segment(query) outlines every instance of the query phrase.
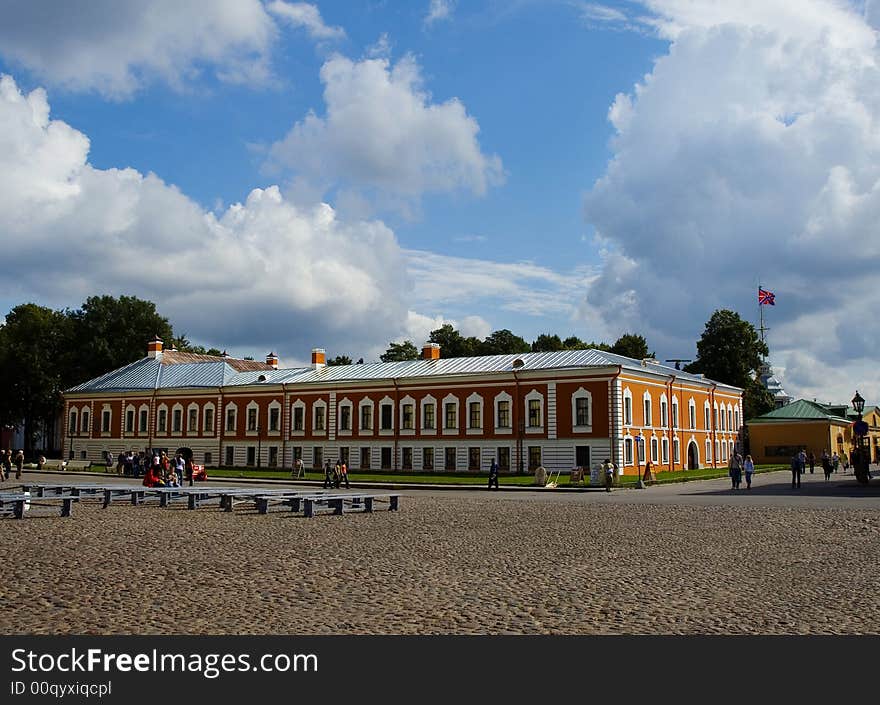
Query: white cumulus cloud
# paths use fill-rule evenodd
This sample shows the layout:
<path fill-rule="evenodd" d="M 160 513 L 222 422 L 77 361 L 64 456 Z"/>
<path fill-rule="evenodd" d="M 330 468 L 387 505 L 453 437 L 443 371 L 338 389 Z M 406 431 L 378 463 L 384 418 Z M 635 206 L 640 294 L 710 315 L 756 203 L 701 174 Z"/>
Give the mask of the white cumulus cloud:
<path fill-rule="evenodd" d="M 354 188 L 406 201 L 416 199 L 425 193 L 464 190 L 480 196 L 491 186 L 503 181 L 503 169 L 499 156 L 483 154 L 478 141 L 479 126 L 476 119 L 468 113 L 460 100 L 453 98 L 441 103 L 434 102 L 424 88 L 419 66 L 413 57 L 407 56 L 393 65 L 388 58 L 373 58 L 356 61 L 337 55 L 328 60 L 321 69 L 326 111 L 324 116 L 311 113 L 293 127 L 283 139 L 271 146 L 268 164 L 272 167 L 291 170 L 296 176 L 324 187 Z"/>
<path fill-rule="evenodd" d="M 271 13 L 281 18 L 292 26 L 304 28 L 313 39 L 324 40 L 343 39 L 346 35 L 344 29 L 340 27 L 328 26 L 324 21 L 317 6 L 307 3 L 292 3 L 281 0 L 275 0 L 266 6 Z"/>
<path fill-rule="evenodd" d="M 616 132 L 612 142 L 613 157 L 585 198 L 586 219 L 594 225 L 605 248 L 604 272 L 592 283 L 586 300 L 601 310 L 606 321 L 625 320 L 660 350 L 688 358 L 707 318 L 715 308 L 733 308 L 757 325 L 757 282 L 776 293 L 776 307 L 766 307 L 772 361 L 785 371 L 783 381 L 795 395 L 846 400 L 856 387 L 880 402 L 880 380 L 865 373 L 866 346 L 880 341 L 880 323 L 868 313 L 880 305 L 875 273 L 880 265 L 880 245 L 874 229 L 880 215 L 880 59 L 876 34 L 862 15 L 847 4 L 830 0 L 744 0 L 736 3 L 645 0 L 657 28 L 671 42 L 668 53 L 655 61 L 652 71 L 627 94 L 618 96 L 608 113 Z"/>
<path fill-rule="evenodd" d="M 14 65 L 26 68 L 43 81 L 75 91 L 95 91 L 115 99 L 128 98 L 147 82 L 160 79 L 180 88 L 207 68 L 222 80 L 239 83 L 266 81 L 270 75 L 268 54 L 278 29 L 259 0 L 137 0 L 121 2 L 117 0 L 68 0 L 62 3 L 32 2 L 28 0 L 0 0 L 0 54 Z"/>

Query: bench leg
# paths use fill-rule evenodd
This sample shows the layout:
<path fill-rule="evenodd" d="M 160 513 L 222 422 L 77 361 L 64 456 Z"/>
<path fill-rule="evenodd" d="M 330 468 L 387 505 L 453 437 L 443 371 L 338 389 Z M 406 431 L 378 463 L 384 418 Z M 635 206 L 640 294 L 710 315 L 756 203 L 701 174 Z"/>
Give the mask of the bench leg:
<path fill-rule="evenodd" d="M 300 498 L 292 498 L 291 503 L 291 511 L 293 512 L 297 512 L 297 514 L 300 510 L 300 502 L 301 502 Z"/>
<path fill-rule="evenodd" d="M 166 492 L 162 492 L 160 495 L 160 507 L 165 508 L 168 506 L 170 493 Z"/>
<path fill-rule="evenodd" d="M 390 511 L 397 511 L 399 508 L 399 495 L 393 495 L 390 497 L 389 508 Z"/>
<path fill-rule="evenodd" d="M 112 491 L 108 489 L 104 489 L 104 497 L 103 508 L 107 508 L 111 504 L 112 500 Z"/>
<path fill-rule="evenodd" d="M 24 500 L 16 500 L 14 504 L 14 517 L 17 519 L 24 519 Z"/>
<path fill-rule="evenodd" d="M 188 509 L 192 510 L 197 508 L 197 502 L 195 493 L 188 496 Z"/>
<path fill-rule="evenodd" d="M 74 499 L 72 498 L 65 498 L 62 505 L 61 516 L 64 517 L 68 517 L 72 516 L 72 507 Z"/>
<path fill-rule="evenodd" d="M 268 514 L 268 509 L 269 503 L 268 498 L 258 498 L 256 501 L 257 509 L 260 514 Z"/>
<path fill-rule="evenodd" d="M 234 511 L 234 500 L 233 495 L 225 495 L 221 497 L 221 506 L 225 512 L 229 512 L 230 513 Z"/>
<path fill-rule="evenodd" d="M 304 517 L 310 518 L 314 516 L 314 501 L 310 499 L 304 499 Z"/>
<path fill-rule="evenodd" d="M 373 513 L 373 497 L 366 497 L 364 500 L 364 511 L 368 513 Z"/>
<path fill-rule="evenodd" d="M 340 499 L 331 500 L 329 504 L 333 507 L 334 510 L 333 515 L 343 515 L 343 499 L 339 498 Z"/>

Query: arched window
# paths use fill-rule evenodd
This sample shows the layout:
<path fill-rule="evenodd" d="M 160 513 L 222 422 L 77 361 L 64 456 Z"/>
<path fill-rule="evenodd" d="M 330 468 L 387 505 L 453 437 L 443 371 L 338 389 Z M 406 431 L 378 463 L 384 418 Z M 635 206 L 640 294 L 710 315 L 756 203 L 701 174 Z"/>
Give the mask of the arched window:
<path fill-rule="evenodd" d="M 592 396 L 590 392 L 582 387 L 572 394 L 571 401 L 573 432 L 586 433 L 592 432 Z"/>

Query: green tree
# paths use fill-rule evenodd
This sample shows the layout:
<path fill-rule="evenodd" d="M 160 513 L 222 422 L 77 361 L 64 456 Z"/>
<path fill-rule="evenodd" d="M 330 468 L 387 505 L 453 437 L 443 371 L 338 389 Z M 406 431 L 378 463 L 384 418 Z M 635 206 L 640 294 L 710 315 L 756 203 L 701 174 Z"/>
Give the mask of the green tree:
<path fill-rule="evenodd" d="M 17 426 L 23 422 L 26 454 L 30 455 L 33 451 L 35 434 L 40 429 L 52 438 L 55 417 L 62 408 L 61 391 L 71 385 L 69 349 L 72 341 L 71 322 L 64 312 L 29 303 L 14 307 L 6 316 L 4 326 L 0 327 L 0 397 L 0 424 Z"/>
<path fill-rule="evenodd" d="M 611 347 L 609 352 L 638 360 L 655 357 L 654 352 L 649 352 L 647 342 L 643 336 L 634 334 L 626 333 L 619 338 Z"/>
<path fill-rule="evenodd" d="M 492 333 L 480 344 L 479 349 L 481 355 L 514 354 L 530 352 L 531 347 L 522 337 L 514 335 L 509 329 L 502 329 Z"/>
<path fill-rule="evenodd" d="M 531 345 L 531 352 L 553 352 L 565 349 L 563 342 L 557 334 L 540 334 Z"/>
<path fill-rule="evenodd" d="M 327 361 L 327 366 L 351 365 L 353 360 L 349 357 L 344 355 L 339 355 Z"/>
<path fill-rule="evenodd" d="M 760 383 L 757 379 L 762 360 L 769 352 L 765 343 L 761 341 L 753 325 L 743 319 L 735 312 L 728 310 L 716 310 L 711 316 L 697 345 L 697 360 L 683 368 L 688 372 L 704 374 L 708 378 L 743 389 L 743 411 L 745 419 L 752 418 L 773 408 L 772 398 L 767 408 L 768 396 L 759 390 Z"/>
<path fill-rule="evenodd" d="M 442 358 L 468 357 L 480 354 L 481 341 L 474 337 L 465 338 L 452 325 L 447 323 L 431 332 L 428 341 L 440 344 L 440 354 Z"/>
<path fill-rule="evenodd" d="M 70 314 L 73 325 L 73 349 L 76 353 L 72 371 L 76 383 L 85 381 L 138 360 L 145 355 L 147 343 L 157 335 L 168 345 L 175 343 L 172 327 L 166 318 L 157 314 L 155 303 L 132 296 L 121 296 L 117 299 L 109 295 L 89 297 L 79 310 Z"/>
<path fill-rule="evenodd" d="M 396 362 L 401 361 L 414 360 L 419 358 L 419 351 L 411 341 L 406 340 L 401 343 L 391 342 L 388 348 L 384 354 L 380 355 L 381 362 Z"/>

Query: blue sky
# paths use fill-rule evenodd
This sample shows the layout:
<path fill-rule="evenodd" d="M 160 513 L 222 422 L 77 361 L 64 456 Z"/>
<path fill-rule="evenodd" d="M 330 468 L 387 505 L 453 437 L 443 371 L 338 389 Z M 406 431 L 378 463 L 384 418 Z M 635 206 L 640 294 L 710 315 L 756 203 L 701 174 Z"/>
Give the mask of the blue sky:
<path fill-rule="evenodd" d="M 878 64 L 876 2 L 806 0 L 795 10 L 783 0 L 582 2 L 578 0 L 291 2 L 254 0 L 36 3 L 0 0 L 0 168 L 0 246 L 17 277 L 0 282 L 0 303 L 6 310 L 23 301 L 74 307 L 95 292 L 147 297 L 191 340 L 257 358 L 274 349 L 288 365 L 306 360 L 311 347 L 374 360 L 392 339 L 420 342 L 445 320 L 476 336 L 506 327 L 530 341 L 544 331 L 610 342 L 625 331 L 644 334 L 659 357 L 692 357 L 704 323 L 716 308 L 732 308 L 757 324 L 757 281 L 777 293 L 777 306 L 767 311 L 772 359 L 790 394 L 828 400 L 849 397 L 853 386 L 880 398 L 880 385 L 871 374 L 879 324 L 848 328 L 853 301 L 876 302 L 874 247 L 863 248 L 859 266 L 845 254 L 868 238 L 880 208 L 877 126 L 880 122 Z"/>

